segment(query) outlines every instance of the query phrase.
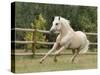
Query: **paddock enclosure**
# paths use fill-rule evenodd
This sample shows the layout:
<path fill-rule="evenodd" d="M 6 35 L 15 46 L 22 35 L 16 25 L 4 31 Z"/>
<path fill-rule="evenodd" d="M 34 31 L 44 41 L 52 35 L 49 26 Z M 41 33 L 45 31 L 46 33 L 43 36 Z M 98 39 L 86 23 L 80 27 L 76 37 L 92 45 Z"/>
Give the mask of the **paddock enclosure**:
<path fill-rule="evenodd" d="M 20 41 L 15 40 L 17 41 L 12 41 L 12 45 L 13 43 L 20 44 L 32 44 L 32 50 L 28 50 L 26 51 L 23 49 L 15 49 L 15 51 L 12 50 L 12 54 L 10 55 L 15 56 L 15 64 L 16 62 L 15 67 L 16 71 L 15 71 L 16 73 L 19 72 L 17 73 L 21 72 L 19 73 L 26 72 L 35 72 L 50 71 L 54 71 L 59 70 L 57 71 L 66 70 L 72 70 L 87 69 L 92 69 L 97 68 L 97 52 L 93 52 L 89 51 L 85 54 L 78 56 L 81 58 L 77 58 L 76 63 L 72 64 L 73 63 L 69 62 L 69 58 L 70 59 L 72 54 L 71 51 L 72 50 L 65 50 L 59 54 L 61 55 L 57 57 L 60 57 L 58 58 L 58 62 L 56 64 L 53 60 L 54 53 L 53 55 L 53 53 L 49 55 L 51 56 L 47 57 L 46 61 L 42 64 L 39 63 L 40 58 L 42 58 L 44 54 L 48 52 L 48 49 L 37 49 L 35 48 L 35 44 L 51 45 L 55 44 L 53 43 L 55 42 L 43 42 L 36 40 L 35 39 L 35 32 L 37 32 L 49 34 L 49 31 L 47 31 L 36 29 L 32 29 L 18 28 L 16 28 L 11 30 L 14 31 L 14 30 L 18 32 L 18 31 L 21 32 L 32 32 L 33 34 L 33 41 L 27 41 L 29 40 L 23 41 L 20 40 Z M 86 33 L 86 35 L 93 36 L 97 36 L 97 33 Z M 97 45 L 97 43 L 95 42 L 90 42 L 90 45 Z M 64 60 L 65 59 L 67 60 Z"/>

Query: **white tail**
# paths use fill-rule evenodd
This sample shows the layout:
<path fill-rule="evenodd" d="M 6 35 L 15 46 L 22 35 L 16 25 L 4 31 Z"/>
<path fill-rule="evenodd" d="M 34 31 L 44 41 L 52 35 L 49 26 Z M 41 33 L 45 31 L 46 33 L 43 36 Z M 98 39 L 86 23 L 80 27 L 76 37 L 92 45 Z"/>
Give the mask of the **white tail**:
<path fill-rule="evenodd" d="M 86 43 L 84 47 L 80 50 L 79 54 L 82 54 L 87 52 L 89 47 L 89 42 L 90 41 L 86 40 Z"/>

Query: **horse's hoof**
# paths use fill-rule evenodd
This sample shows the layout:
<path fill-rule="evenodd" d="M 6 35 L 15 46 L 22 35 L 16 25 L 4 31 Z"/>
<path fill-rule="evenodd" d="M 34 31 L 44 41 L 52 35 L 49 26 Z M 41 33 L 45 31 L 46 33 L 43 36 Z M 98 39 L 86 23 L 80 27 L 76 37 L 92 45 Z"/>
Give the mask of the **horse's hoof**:
<path fill-rule="evenodd" d="M 40 61 L 40 64 L 42 64 L 42 61 Z"/>
<path fill-rule="evenodd" d="M 45 60 L 41 59 L 43 60 L 40 60 L 40 64 L 43 64 L 41 63 Z"/>
<path fill-rule="evenodd" d="M 75 60 L 71 60 L 70 63 L 75 64 L 76 63 Z"/>
<path fill-rule="evenodd" d="M 57 62 L 59 60 L 55 59 L 54 58 L 54 62 Z"/>
<path fill-rule="evenodd" d="M 72 64 L 74 64 L 74 61 L 71 61 Z"/>

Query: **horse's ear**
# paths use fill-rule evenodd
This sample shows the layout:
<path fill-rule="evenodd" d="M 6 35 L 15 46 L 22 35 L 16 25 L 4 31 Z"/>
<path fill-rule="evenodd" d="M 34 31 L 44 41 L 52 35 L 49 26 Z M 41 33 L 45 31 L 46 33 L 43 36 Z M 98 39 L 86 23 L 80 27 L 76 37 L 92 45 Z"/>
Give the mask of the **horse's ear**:
<path fill-rule="evenodd" d="M 54 17 L 51 17 L 52 22 L 54 19 Z"/>
<path fill-rule="evenodd" d="M 60 19 L 60 15 L 58 19 L 59 21 Z"/>

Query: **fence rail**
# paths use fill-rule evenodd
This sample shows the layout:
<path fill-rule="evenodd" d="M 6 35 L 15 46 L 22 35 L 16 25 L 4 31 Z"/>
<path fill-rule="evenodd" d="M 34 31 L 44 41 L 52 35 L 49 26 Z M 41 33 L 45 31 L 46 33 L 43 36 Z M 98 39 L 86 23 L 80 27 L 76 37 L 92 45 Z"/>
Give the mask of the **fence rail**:
<path fill-rule="evenodd" d="M 49 34 L 50 32 L 46 30 L 33 29 L 20 28 L 12 28 L 12 30 L 21 31 L 33 32 L 36 31 L 41 33 L 45 33 Z M 97 33 L 87 33 L 86 31 L 86 35 L 97 35 Z"/>
<path fill-rule="evenodd" d="M 56 42 L 45 42 L 35 41 L 37 42 L 31 41 L 12 41 L 12 43 L 25 44 L 33 44 L 31 43 L 41 44 L 52 45 Z M 90 45 L 97 45 L 97 43 L 90 43 Z"/>
<path fill-rule="evenodd" d="M 22 52 L 24 53 L 13 53 L 10 55 L 22 56 L 24 56 L 28 55 L 29 56 L 34 54 L 31 52 L 27 52 L 29 53 Z M 97 52 L 88 52 L 84 54 L 80 54 L 83 55 L 97 55 Z M 43 56 L 47 53 L 35 53 L 35 55 L 39 56 Z M 72 53 L 60 53 L 60 55 L 72 55 Z M 50 56 L 54 56 L 56 54 L 52 53 L 50 54 L 48 55 Z"/>

